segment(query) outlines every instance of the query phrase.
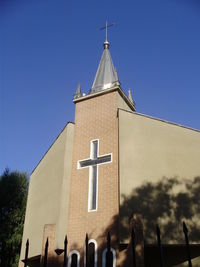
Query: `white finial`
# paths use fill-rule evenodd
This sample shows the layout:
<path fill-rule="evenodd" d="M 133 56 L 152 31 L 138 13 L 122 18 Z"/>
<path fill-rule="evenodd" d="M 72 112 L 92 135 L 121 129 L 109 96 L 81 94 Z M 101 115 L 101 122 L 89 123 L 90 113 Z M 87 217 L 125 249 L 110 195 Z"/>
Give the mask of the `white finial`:
<path fill-rule="evenodd" d="M 74 99 L 80 98 L 82 95 L 81 90 L 81 86 L 79 81 L 76 91 L 76 92 L 74 96 Z"/>
<path fill-rule="evenodd" d="M 133 105 L 136 112 L 136 105 L 134 101 L 132 96 L 131 89 L 129 89 L 128 92 L 128 98 Z"/>
<path fill-rule="evenodd" d="M 128 92 L 128 97 L 130 101 L 134 104 L 134 102 L 132 96 L 131 89 L 129 89 Z"/>

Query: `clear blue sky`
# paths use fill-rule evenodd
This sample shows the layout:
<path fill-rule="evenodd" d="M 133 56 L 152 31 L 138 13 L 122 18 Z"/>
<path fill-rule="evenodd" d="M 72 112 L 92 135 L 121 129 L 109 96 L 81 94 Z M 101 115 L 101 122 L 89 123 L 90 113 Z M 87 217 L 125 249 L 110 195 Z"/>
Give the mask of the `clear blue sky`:
<path fill-rule="evenodd" d="M 106 20 L 117 23 L 109 32 L 110 49 L 113 61 L 123 88 L 127 93 L 128 87 L 132 89 L 138 112 L 146 114 L 200 129 L 200 107 L 199 103 L 200 95 L 200 0 L 132 0 L 128 1 L 104 0 L 99 1 L 77 0 L 0 0 L 0 174 L 7 167 L 30 173 L 67 122 L 74 120 L 74 106 L 72 99 L 78 83 L 80 80 L 83 92 L 88 92 L 93 81 L 103 48 L 104 32 L 98 29 L 104 25 Z"/>

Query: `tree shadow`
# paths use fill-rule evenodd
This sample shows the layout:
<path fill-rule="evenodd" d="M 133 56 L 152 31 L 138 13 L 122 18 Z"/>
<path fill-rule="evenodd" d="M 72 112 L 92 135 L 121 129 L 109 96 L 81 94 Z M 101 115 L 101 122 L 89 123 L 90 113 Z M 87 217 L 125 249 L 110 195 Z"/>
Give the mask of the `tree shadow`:
<path fill-rule="evenodd" d="M 120 206 L 119 214 L 115 214 L 107 226 L 98 237 L 95 238 L 98 244 L 98 266 L 102 266 L 102 254 L 106 246 L 106 241 L 107 233 L 110 232 L 111 238 L 111 247 L 114 248 L 117 254 L 117 266 L 132 266 L 132 248 L 130 240 L 131 229 L 133 225 L 136 233 L 136 260 L 137 266 L 142 266 L 145 257 L 149 259 L 152 257 L 151 253 L 153 252 L 155 256 L 159 258 L 159 253 L 156 246 L 156 223 L 160 226 L 161 231 L 162 243 L 167 245 L 172 244 L 185 244 L 182 226 L 182 221 L 186 221 L 189 231 L 189 237 L 190 243 L 200 243 L 200 181 L 200 176 L 189 180 L 176 177 L 170 178 L 163 177 L 161 180 L 155 183 L 151 182 L 147 182 L 132 190 L 131 194 L 127 196 L 122 196 L 123 201 Z M 56 254 L 56 251 L 50 251 L 48 259 L 48 267 L 59 267 L 63 266 L 63 261 L 64 253 Z M 83 243 L 81 248 L 72 240 L 68 240 L 68 248 L 75 249 L 79 251 L 80 255 L 80 267 L 84 266 L 85 251 L 84 248 L 85 244 Z M 149 261 L 145 266 L 159 266 L 156 262 L 152 265 Z M 92 233 L 88 232 L 88 238 L 94 238 Z M 176 257 L 176 251 L 171 247 L 170 249 Z M 179 249 L 180 254 L 184 251 L 185 247 Z M 165 266 L 175 266 L 169 263 Z M 136 218 L 132 214 L 137 214 Z M 63 248 L 59 250 L 62 252 Z M 69 249 L 67 254 L 69 255 Z M 146 256 L 144 254 L 146 250 Z"/>
<path fill-rule="evenodd" d="M 196 177 L 192 180 L 182 179 L 176 177 L 170 178 L 163 177 L 161 180 L 156 183 L 148 182 L 132 190 L 131 194 L 128 196 L 122 196 L 123 200 L 120 209 L 120 239 L 122 242 L 127 240 L 129 236 L 128 226 L 129 224 L 128 219 L 132 213 L 135 214 L 141 214 L 143 219 L 145 243 L 151 244 L 156 242 L 155 233 L 155 225 L 157 224 L 160 226 L 162 234 L 162 239 L 164 243 L 184 243 L 184 240 L 182 232 L 182 221 L 185 220 L 190 229 L 190 242 L 200 243 L 200 233 L 199 229 L 200 219 L 200 177 Z"/>

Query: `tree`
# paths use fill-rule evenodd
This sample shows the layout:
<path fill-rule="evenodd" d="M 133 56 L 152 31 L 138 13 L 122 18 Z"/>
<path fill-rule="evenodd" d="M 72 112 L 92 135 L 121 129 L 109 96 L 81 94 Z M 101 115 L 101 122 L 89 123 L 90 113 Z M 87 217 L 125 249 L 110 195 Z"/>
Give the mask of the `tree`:
<path fill-rule="evenodd" d="M 23 230 L 23 226 L 25 214 L 26 204 L 28 189 L 28 177 L 26 173 L 22 173 L 15 171 L 11 173 L 7 168 L 0 177 L 0 266 L 3 267 L 17 267 L 18 263 L 21 244 Z"/>

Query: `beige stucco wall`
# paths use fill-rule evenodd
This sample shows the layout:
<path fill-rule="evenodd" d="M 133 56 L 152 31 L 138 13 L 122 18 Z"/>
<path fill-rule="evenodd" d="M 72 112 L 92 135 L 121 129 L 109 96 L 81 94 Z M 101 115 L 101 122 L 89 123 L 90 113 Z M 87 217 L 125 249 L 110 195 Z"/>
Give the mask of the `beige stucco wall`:
<path fill-rule="evenodd" d="M 72 160 L 72 156 L 74 141 L 74 124 L 70 123 L 68 125 L 66 138 L 63 163 L 64 164 L 63 169 L 63 176 L 60 194 L 60 198 L 59 209 L 59 214 L 57 218 L 56 225 L 55 247 L 55 249 L 63 249 L 65 235 L 67 234 L 68 212 L 69 202 L 70 180 L 71 174 Z"/>
<path fill-rule="evenodd" d="M 60 244 L 63 248 L 63 243 L 64 237 L 67 231 L 68 201 L 69 194 L 68 194 L 71 169 L 72 154 L 73 142 L 74 126 L 72 123 L 68 123 L 61 133 L 47 152 L 31 175 L 29 189 L 25 221 L 22 245 L 21 254 L 21 259 L 24 259 L 25 247 L 25 243 L 28 237 L 30 242 L 29 257 L 40 255 L 42 250 L 42 245 L 44 225 L 47 224 L 56 224 L 56 240 L 55 245 L 57 249 Z"/>
<path fill-rule="evenodd" d="M 119 169 L 120 191 L 120 238 L 123 242 L 128 240 L 129 233 L 128 218 L 131 214 L 131 212 L 138 213 L 143 217 L 145 240 L 149 243 L 155 242 L 155 224 L 158 223 L 161 227 L 163 242 L 170 243 L 184 242 L 182 231 L 182 220 L 186 220 L 189 228 L 192 233 L 191 242 L 199 242 L 199 228 L 200 214 L 198 213 L 197 200 L 195 202 L 196 195 L 200 187 L 199 180 L 194 177 L 200 177 L 200 133 L 199 131 L 156 119 L 137 113 L 119 110 Z M 170 182 L 172 186 L 170 189 Z"/>
<path fill-rule="evenodd" d="M 200 132 L 176 125 L 135 113 L 119 110 L 119 153 L 120 175 L 120 195 L 124 194 L 126 195 L 130 194 L 133 188 L 139 186 L 146 181 L 156 181 L 164 177 L 172 177 L 177 176 L 189 179 L 200 175 Z"/>

